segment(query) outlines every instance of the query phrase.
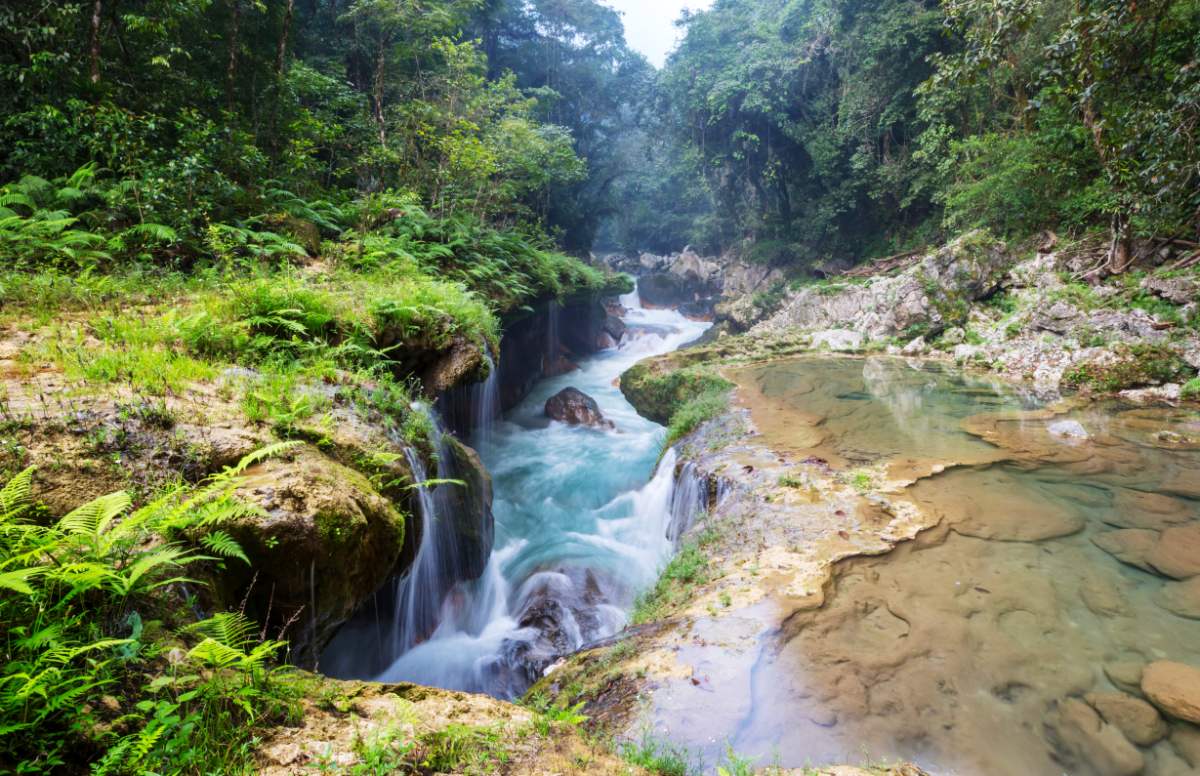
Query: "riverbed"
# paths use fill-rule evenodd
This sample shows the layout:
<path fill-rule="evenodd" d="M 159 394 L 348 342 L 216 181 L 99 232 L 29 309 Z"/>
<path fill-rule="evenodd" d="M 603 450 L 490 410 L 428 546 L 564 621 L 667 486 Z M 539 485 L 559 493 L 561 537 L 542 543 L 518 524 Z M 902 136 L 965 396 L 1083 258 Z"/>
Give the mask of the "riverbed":
<path fill-rule="evenodd" d="M 654 683 L 649 719 L 661 734 L 686 745 L 711 765 L 729 747 L 759 762 L 788 766 L 910 760 L 937 774 L 1195 774 L 1198 727 L 1168 718 L 1144 698 L 1138 679 L 1146 665 L 1163 659 L 1200 667 L 1200 466 L 1200 415 L 1188 410 L 1063 402 L 1048 407 L 1013 385 L 901 358 L 798 358 L 731 371 L 756 433 L 723 452 L 698 454 L 710 469 L 743 482 L 741 493 L 712 523 L 738 540 L 723 547 L 715 581 L 677 629 L 651 646 L 671 654 L 681 670 Z M 915 521 L 921 529 L 911 541 L 900 535 Z M 805 484 L 824 479 L 825 497 Z"/>

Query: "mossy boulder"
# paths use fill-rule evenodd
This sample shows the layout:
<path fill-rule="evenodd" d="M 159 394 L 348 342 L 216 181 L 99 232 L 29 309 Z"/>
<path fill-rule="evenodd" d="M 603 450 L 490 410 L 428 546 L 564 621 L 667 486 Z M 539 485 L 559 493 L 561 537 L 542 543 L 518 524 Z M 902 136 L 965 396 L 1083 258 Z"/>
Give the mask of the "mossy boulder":
<path fill-rule="evenodd" d="M 396 571 L 405 536 L 405 517 L 365 476 L 329 459 L 307 444 L 289 456 L 265 461 L 248 469 L 236 495 L 259 508 L 256 514 L 241 518 L 227 529 L 239 541 L 252 562 L 249 568 L 234 562 L 216 584 L 227 603 L 235 604 L 245 598 L 249 613 L 266 624 L 270 632 L 291 622 L 283 635 L 291 641 L 294 662 L 309 665 L 337 628 Z"/>
<path fill-rule="evenodd" d="M 659 359 L 640 362 L 622 374 L 620 380 L 620 389 L 625 397 L 643 417 L 664 425 L 669 423 L 674 413 L 689 402 L 701 396 L 726 392 L 734 386 L 718 374 L 712 368 L 700 365 L 679 368 L 673 359 Z"/>

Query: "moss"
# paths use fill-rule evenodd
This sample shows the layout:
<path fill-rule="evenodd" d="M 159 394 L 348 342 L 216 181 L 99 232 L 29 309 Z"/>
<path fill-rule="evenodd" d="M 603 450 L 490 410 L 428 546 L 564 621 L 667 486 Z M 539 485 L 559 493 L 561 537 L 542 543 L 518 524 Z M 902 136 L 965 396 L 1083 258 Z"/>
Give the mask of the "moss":
<path fill-rule="evenodd" d="M 1183 379 L 1189 376 L 1193 371 L 1177 352 L 1163 346 L 1148 344 L 1136 344 L 1115 349 L 1111 358 L 1099 359 L 1077 365 L 1064 373 L 1063 384 L 1067 387 L 1090 392 L 1111 393 L 1130 388 L 1162 384 Z"/>
<path fill-rule="evenodd" d="M 1190 380 L 1182 387 L 1181 396 L 1184 400 L 1195 401 L 1200 401 L 1200 377 L 1195 377 Z"/>
<path fill-rule="evenodd" d="M 673 362 L 655 361 L 639 363 L 621 375 L 620 386 L 623 394 L 643 416 L 662 424 L 670 424 L 673 416 L 688 404 L 707 396 L 726 395 L 734 386 L 709 367 L 704 365 L 676 368 Z"/>

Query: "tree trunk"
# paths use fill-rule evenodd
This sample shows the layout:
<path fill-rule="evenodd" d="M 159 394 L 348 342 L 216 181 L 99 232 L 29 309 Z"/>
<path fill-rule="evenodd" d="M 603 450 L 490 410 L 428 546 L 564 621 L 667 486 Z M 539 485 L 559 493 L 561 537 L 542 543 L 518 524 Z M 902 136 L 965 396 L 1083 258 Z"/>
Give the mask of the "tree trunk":
<path fill-rule="evenodd" d="M 284 66 L 290 26 L 292 21 L 294 6 L 294 0 L 287 0 L 284 18 L 277 49 L 277 55 L 275 65 L 275 72 L 277 81 L 282 74 Z"/>
<path fill-rule="evenodd" d="M 98 84 L 100 80 L 100 51 L 101 47 L 100 34 L 102 11 L 102 0 L 94 0 L 90 29 L 90 79 L 93 84 Z"/>
<path fill-rule="evenodd" d="M 385 41 L 381 39 L 378 46 L 373 87 L 373 97 L 376 120 L 378 124 L 378 133 L 381 146 L 386 147 L 386 131 L 383 104 L 385 61 Z"/>
<path fill-rule="evenodd" d="M 1114 275 L 1125 273 L 1133 261 L 1133 252 L 1132 225 L 1130 217 L 1125 213 L 1118 213 L 1113 216 L 1111 225 L 1112 237 L 1107 264 L 1107 270 Z"/>
<path fill-rule="evenodd" d="M 226 92 L 228 106 L 231 111 L 234 106 L 234 100 L 237 70 L 240 18 L 240 0 L 230 0 L 232 14 L 231 18 L 228 47 Z"/>

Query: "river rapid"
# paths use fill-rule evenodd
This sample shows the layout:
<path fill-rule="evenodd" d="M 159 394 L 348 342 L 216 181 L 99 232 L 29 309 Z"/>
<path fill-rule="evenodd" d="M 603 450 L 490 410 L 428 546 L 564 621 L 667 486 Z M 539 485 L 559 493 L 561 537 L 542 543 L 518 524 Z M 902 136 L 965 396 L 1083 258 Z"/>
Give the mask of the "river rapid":
<path fill-rule="evenodd" d="M 637 414 L 616 387 L 619 375 L 642 358 L 668 352 L 699 337 L 709 324 L 689 320 L 675 311 L 643 309 L 636 291 L 621 298 L 627 332 L 620 345 L 579 361 L 578 369 L 542 381 L 504 418 L 485 418 L 470 439 L 494 480 L 495 549 L 481 578 L 445 592 L 432 636 L 419 641 L 404 632 L 415 598 L 410 580 L 400 580 L 395 613 L 384 613 L 378 628 L 396 631 L 397 656 L 374 678 L 383 681 L 405 681 L 508 698 L 521 694 L 556 658 L 621 630 L 637 594 L 651 584 L 674 548 L 669 536 L 674 490 L 674 451 L 661 455 L 665 429 Z M 614 429 L 579 427 L 549 420 L 543 411 L 546 399 L 570 385 L 593 397 Z M 410 577 L 441 562 L 430 542 L 424 542 Z M 435 497 L 421 500 L 429 536 L 437 533 L 439 517 Z M 355 646 L 341 637 L 332 659 L 344 667 Z M 351 666 L 335 673 L 360 674 Z"/>

